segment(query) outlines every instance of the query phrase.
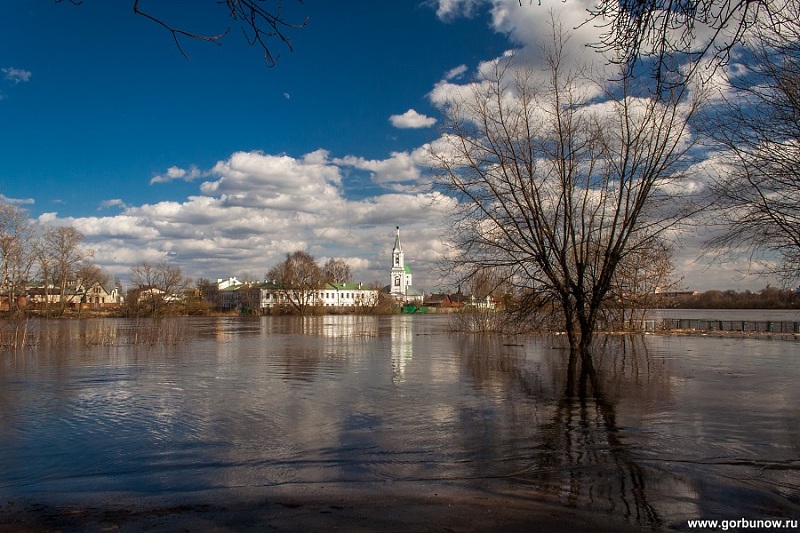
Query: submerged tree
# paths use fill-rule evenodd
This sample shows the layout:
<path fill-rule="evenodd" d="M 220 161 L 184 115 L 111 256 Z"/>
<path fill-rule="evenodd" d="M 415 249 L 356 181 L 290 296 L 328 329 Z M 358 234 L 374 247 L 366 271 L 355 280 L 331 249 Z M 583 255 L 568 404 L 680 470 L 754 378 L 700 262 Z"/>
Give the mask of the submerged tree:
<path fill-rule="evenodd" d="M 589 91 L 595 85 L 578 69 L 568 69 L 563 54 L 565 38 L 554 30 L 554 48 L 546 55 L 548 70 L 543 80 L 540 72 L 515 67 L 512 59 L 499 60 L 490 74 L 472 85 L 472 93 L 446 106 L 446 134 L 432 146 L 432 157 L 439 172 L 438 185 L 448 194 L 458 198 L 451 239 L 455 247 L 450 266 L 469 275 L 487 268 L 505 272 L 518 293 L 531 295 L 521 305 L 521 312 L 533 312 L 532 303 L 549 302 L 559 308 L 573 353 L 587 354 L 600 312 L 613 293 L 618 269 L 631 255 L 649 247 L 686 213 L 678 209 L 686 154 L 690 144 L 687 138 L 688 121 L 697 106 L 677 90 L 656 98 L 645 91 L 636 95 L 630 79 L 625 76 L 602 91 Z"/>

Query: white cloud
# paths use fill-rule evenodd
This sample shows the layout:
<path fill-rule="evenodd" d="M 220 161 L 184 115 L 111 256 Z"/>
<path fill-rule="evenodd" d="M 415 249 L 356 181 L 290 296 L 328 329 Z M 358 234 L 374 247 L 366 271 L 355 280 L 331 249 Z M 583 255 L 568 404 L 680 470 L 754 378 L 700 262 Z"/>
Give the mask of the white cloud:
<path fill-rule="evenodd" d="M 35 204 L 35 200 L 32 198 L 9 198 L 4 195 L 0 194 L 0 202 L 19 206 L 24 205 L 31 205 Z"/>
<path fill-rule="evenodd" d="M 225 206 L 272 208 L 281 211 L 291 211 L 313 213 L 326 213 L 340 201 L 341 176 L 339 168 L 327 161 L 327 151 L 319 150 L 298 159 L 285 155 L 276 156 L 257 152 L 236 152 L 226 161 L 218 162 L 211 171 L 212 175 L 219 176 L 218 180 L 205 182 L 199 188 L 204 194 L 217 197 Z"/>
<path fill-rule="evenodd" d="M 150 181 L 150 184 L 161 183 L 166 183 L 175 180 L 192 181 L 206 175 L 195 166 L 191 166 L 189 170 L 174 166 L 173 166 L 168 168 L 166 173 L 154 176 Z"/>
<path fill-rule="evenodd" d="M 445 74 L 444 79 L 450 81 L 459 78 L 468 71 L 468 67 L 463 64 L 450 70 Z"/>
<path fill-rule="evenodd" d="M 10 67 L 2 68 L 0 70 L 3 74 L 5 80 L 10 81 L 16 84 L 23 82 L 28 82 L 32 76 L 31 72 L 23 69 L 19 69 Z"/>
<path fill-rule="evenodd" d="M 216 178 L 199 185 L 200 193 L 178 201 L 165 201 L 133 206 L 116 199 L 105 201 L 104 205 L 124 208 L 116 215 L 59 219 L 55 213 L 41 215 L 40 222 L 70 224 L 86 235 L 86 244 L 95 250 L 94 261 L 125 280 L 132 266 L 145 261 L 167 260 L 182 267 L 187 275 L 212 279 L 234 275 L 262 276 L 289 252 L 303 248 L 321 261 L 329 257 L 345 257 L 353 269 L 355 281 L 388 283 L 389 260 L 396 225 L 403 227 L 405 255 L 414 269 L 415 283 L 424 288 L 438 286 L 436 269 L 445 214 L 453 208 L 452 200 L 433 193 L 390 193 L 357 200 L 349 199 L 341 181 L 342 160 L 332 161 L 326 151 L 319 150 L 298 158 L 254 152 L 237 152 L 216 164 L 208 174 Z M 349 158 L 353 162 L 372 168 L 382 176 L 393 167 L 406 179 L 415 179 L 414 153 L 398 153 L 384 161 L 368 161 L 362 158 Z"/>
<path fill-rule="evenodd" d="M 486 3 L 482 0 L 431 0 L 431 4 L 435 7 L 437 17 L 444 21 L 448 21 L 461 16 L 472 16 L 477 8 L 481 3 Z"/>
<path fill-rule="evenodd" d="M 419 128 L 424 128 L 432 126 L 436 123 L 436 119 L 419 113 L 415 109 L 411 109 L 400 115 L 392 115 L 389 120 L 394 127 L 402 129 Z"/>
<path fill-rule="evenodd" d="M 419 188 L 425 177 L 422 172 L 422 168 L 429 166 L 429 159 L 427 145 L 410 152 L 392 152 L 387 160 L 369 160 L 362 157 L 348 156 L 332 160 L 335 164 L 370 171 L 372 181 L 377 184 L 390 187 L 396 190 L 402 184 L 407 187 Z"/>
<path fill-rule="evenodd" d="M 113 207 L 119 207 L 123 208 L 126 207 L 125 203 L 120 199 L 108 199 L 110 200 L 105 200 L 100 203 L 99 209 L 105 209 Z"/>

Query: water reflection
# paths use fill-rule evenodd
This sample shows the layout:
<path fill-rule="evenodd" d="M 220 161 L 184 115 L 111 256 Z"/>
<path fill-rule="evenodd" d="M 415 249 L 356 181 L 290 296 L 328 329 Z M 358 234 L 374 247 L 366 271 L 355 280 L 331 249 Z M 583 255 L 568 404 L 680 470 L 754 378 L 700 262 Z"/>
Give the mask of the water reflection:
<path fill-rule="evenodd" d="M 412 318 L 407 316 L 400 316 L 393 322 L 391 330 L 391 357 L 393 373 L 393 380 L 398 384 L 403 382 L 406 367 L 411 361 L 413 357 L 413 341 Z"/>
<path fill-rule="evenodd" d="M 797 515 L 799 434 L 795 358 L 777 343 L 729 342 L 725 340 L 605 337 L 590 360 L 572 359 L 558 337 L 510 338 L 450 335 L 443 317 L 344 317 L 192 319 L 167 325 L 117 322 L 117 339 L 129 339 L 153 327 L 185 340 L 171 345 L 90 343 L 86 339 L 108 337 L 113 322 L 59 322 L 48 335 L 73 341 L 0 356 L 0 498 L 32 493 L 80 495 L 84 491 L 174 493 L 212 488 L 242 489 L 292 483 L 369 482 L 422 482 L 520 494 L 569 506 L 602 510 L 648 528 L 679 526 L 687 518 L 746 516 L 775 517 Z"/>

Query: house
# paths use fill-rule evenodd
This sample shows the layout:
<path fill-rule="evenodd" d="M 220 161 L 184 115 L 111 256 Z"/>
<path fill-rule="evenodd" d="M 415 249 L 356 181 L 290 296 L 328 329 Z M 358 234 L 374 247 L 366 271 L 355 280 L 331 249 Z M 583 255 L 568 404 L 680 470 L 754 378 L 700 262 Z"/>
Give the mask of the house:
<path fill-rule="evenodd" d="M 156 287 L 141 287 L 136 293 L 136 297 L 138 302 L 145 300 L 154 300 L 159 299 L 164 297 L 165 291 Z"/>
<path fill-rule="evenodd" d="M 431 308 L 451 308 L 456 306 L 451 300 L 449 294 L 432 294 L 424 297 L 424 305 Z"/>
<path fill-rule="evenodd" d="M 231 288 L 241 287 L 244 284 L 235 277 L 230 277 L 227 279 L 218 279 L 216 284 L 218 289 L 221 290 Z"/>
<path fill-rule="evenodd" d="M 34 308 L 43 308 L 48 305 L 55 306 L 61 302 L 60 289 L 52 285 L 31 287 L 27 291 L 27 302 Z"/>
<path fill-rule="evenodd" d="M 328 307 L 344 307 L 348 308 L 367 307 L 374 307 L 378 302 L 378 290 L 365 287 L 362 283 L 337 283 L 329 282 L 324 285 L 318 294 L 318 298 L 319 304 Z"/>
<path fill-rule="evenodd" d="M 23 294 L 18 294 L 13 297 L 7 292 L 3 292 L 0 296 L 0 311 L 11 311 L 13 306 L 14 309 L 23 309 L 27 307 L 28 303 L 28 299 L 27 295 Z M 12 302 L 17 302 L 13 305 L 12 307 Z"/>
<path fill-rule="evenodd" d="M 82 307 L 87 308 L 96 308 L 113 307 L 121 305 L 124 301 L 121 291 L 121 287 L 117 285 L 104 285 L 96 281 L 86 289 L 77 300 L 81 302 Z"/>
<path fill-rule="evenodd" d="M 87 287 L 79 280 L 68 282 L 62 299 L 61 288 L 53 285 L 30 287 L 27 291 L 28 303 L 34 308 L 56 307 L 63 304 L 67 307 L 75 308 L 79 305 L 83 308 L 98 308 L 115 307 L 125 303 L 119 285 L 104 285 L 96 281 Z"/>
<path fill-rule="evenodd" d="M 318 289 L 312 289 L 300 295 L 291 289 L 284 289 L 280 284 L 272 281 L 233 287 L 220 291 L 223 296 L 222 301 L 226 309 L 240 308 L 261 313 L 267 312 L 271 309 L 290 306 L 292 301 L 303 297 L 309 307 L 344 308 L 353 309 L 363 307 L 370 307 L 376 305 L 378 301 L 378 290 L 368 288 L 361 283 L 327 283 Z"/>
<path fill-rule="evenodd" d="M 242 305 L 242 298 L 243 292 L 247 287 L 243 285 L 229 285 L 224 288 L 217 289 L 215 296 L 216 299 L 215 303 L 218 308 L 224 310 L 231 310 L 240 308 Z"/>

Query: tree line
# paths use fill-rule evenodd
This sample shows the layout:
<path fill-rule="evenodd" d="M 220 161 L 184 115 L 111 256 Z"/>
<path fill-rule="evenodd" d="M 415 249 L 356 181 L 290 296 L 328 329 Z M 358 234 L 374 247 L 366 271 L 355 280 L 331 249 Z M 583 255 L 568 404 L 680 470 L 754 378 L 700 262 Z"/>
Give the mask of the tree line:
<path fill-rule="evenodd" d="M 184 275 L 180 266 L 163 261 L 158 263 L 144 262 L 131 268 L 131 280 L 132 288 L 128 293 L 125 306 L 120 310 L 126 316 L 162 316 L 170 314 L 206 314 L 214 311 L 219 303 L 219 284 L 203 277 L 195 280 Z M 283 296 L 278 312 L 303 315 L 316 311 L 318 292 L 328 283 L 344 284 L 352 282 L 352 271 L 348 263 L 341 258 L 330 258 L 322 265 L 308 252 L 299 250 L 285 255 L 285 259 L 270 268 L 260 280 L 244 278 L 239 288 L 241 296 L 239 312 L 250 313 L 260 305 L 257 289 L 264 283 L 268 283 Z M 369 308 L 376 311 L 385 309 L 386 301 L 381 299 Z M 372 288 L 378 288 L 378 282 L 368 285 Z"/>
<path fill-rule="evenodd" d="M 25 209 L 0 200 L 0 291 L 7 314 L 16 315 L 32 310 L 47 316 L 62 315 L 70 309 L 81 310 L 91 288 L 98 284 L 108 288 L 112 281 L 111 275 L 91 261 L 95 252 L 84 244 L 84 235 L 74 227 L 66 225 L 50 225 L 33 221 Z M 217 284 L 204 278 L 194 280 L 185 274 L 181 266 L 165 261 L 154 262 L 143 261 L 130 268 L 130 289 L 125 296 L 125 305 L 118 310 L 126 316 L 161 316 L 165 314 L 210 312 L 216 303 L 211 297 Z M 294 251 L 267 271 L 264 278 L 272 281 L 286 292 L 288 304 L 292 311 L 304 314 L 312 304 L 311 295 L 328 283 L 347 283 L 352 281 L 351 267 L 343 259 L 331 258 L 321 265 L 306 251 Z M 119 291 L 122 287 L 119 280 L 112 280 Z M 33 310 L 34 293 L 37 303 Z M 246 280 L 251 285 L 255 280 Z"/>
<path fill-rule="evenodd" d="M 88 289 L 96 283 L 105 284 L 109 282 L 109 275 L 91 261 L 95 252 L 83 245 L 84 235 L 72 226 L 40 224 L 31 220 L 25 209 L 0 201 L 0 277 L 0 290 L 10 313 L 19 313 L 21 298 L 33 287 L 41 288 L 47 312 L 63 313 L 71 302 L 84 300 Z"/>
<path fill-rule="evenodd" d="M 800 293 L 796 290 L 781 289 L 769 286 L 759 291 L 712 290 L 690 294 L 677 294 L 673 296 L 663 296 L 658 299 L 658 308 L 691 309 L 800 309 Z"/>

